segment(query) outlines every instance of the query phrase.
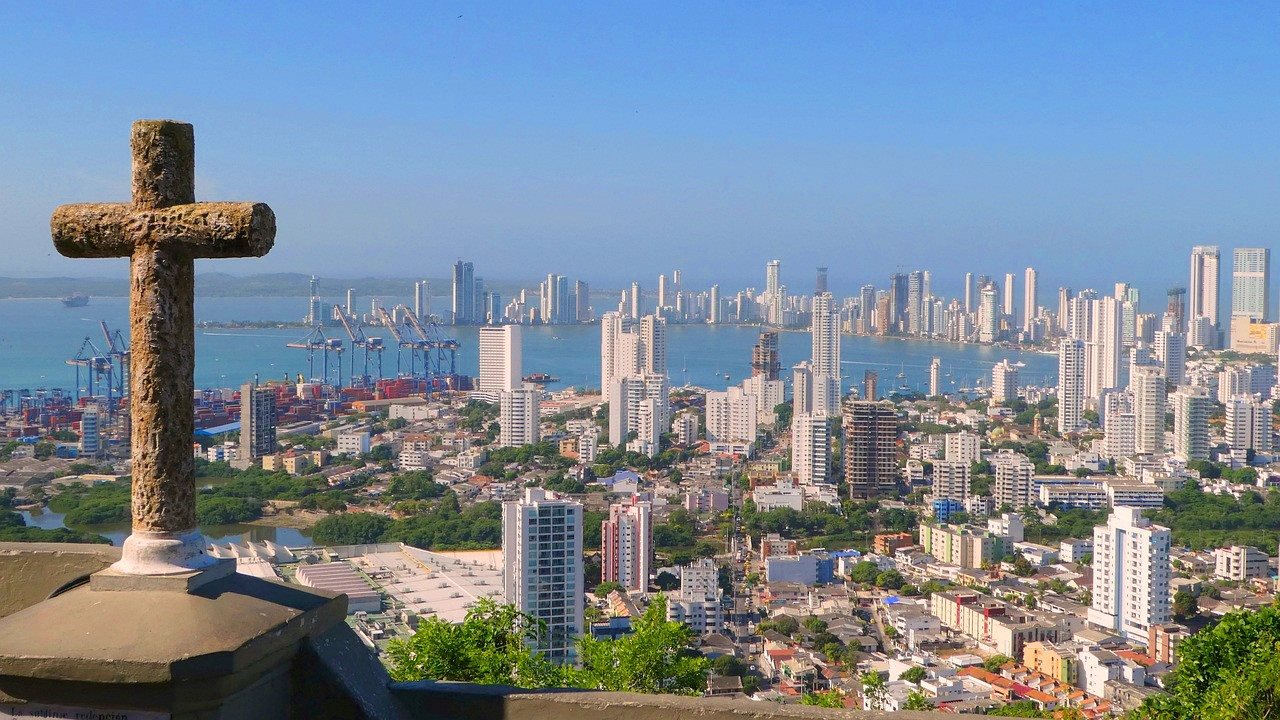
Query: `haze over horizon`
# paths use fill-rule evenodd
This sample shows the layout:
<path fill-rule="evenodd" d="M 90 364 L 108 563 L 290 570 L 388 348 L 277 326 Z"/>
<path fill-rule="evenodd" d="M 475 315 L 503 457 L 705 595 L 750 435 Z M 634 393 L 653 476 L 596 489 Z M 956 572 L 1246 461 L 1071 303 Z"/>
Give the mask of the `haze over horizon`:
<path fill-rule="evenodd" d="M 711 7 L 377 6 L 357 15 L 340 8 L 146 5 L 83 8 L 69 18 L 37 5 L 0 10 L 0 197 L 0 245 L 6 250 L 5 276 L 119 274 L 119 261 L 71 261 L 56 255 L 48 238 L 48 214 L 60 203 L 128 199 L 128 124 L 138 117 L 175 117 L 197 125 L 199 200 L 261 198 L 281 219 L 277 247 L 263 260 L 203 262 L 201 271 L 444 277 L 460 256 L 493 281 L 532 282 L 550 271 L 616 287 L 680 267 L 690 284 L 763 283 L 763 262 L 780 257 L 786 284 L 797 290 L 812 284 L 814 265 L 830 265 L 833 290 L 846 293 L 898 270 L 932 269 L 938 289 L 954 295 L 965 270 L 998 276 L 1033 264 L 1042 271 L 1042 292 L 1128 280 L 1148 292 L 1186 281 L 1188 250 L 1195 244 L 1270 246 L 1280 229 L 1273 207 L 1280 180 L 1275 128 L 1280 126 L 1278 22 L 1265 5 L 1130 8 L 990 5 L 945 16 L 929 6 L 782 6 L 723 12 Z"/>

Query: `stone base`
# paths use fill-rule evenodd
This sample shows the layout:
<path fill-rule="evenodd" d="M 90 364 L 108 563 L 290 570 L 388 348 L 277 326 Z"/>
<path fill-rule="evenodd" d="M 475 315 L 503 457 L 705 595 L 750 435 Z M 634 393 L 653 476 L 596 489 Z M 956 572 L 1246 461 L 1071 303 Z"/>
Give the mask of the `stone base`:
<path fill-rule="evenodd" d="M 210 567 L 217 560 L 206 553 L 207 542 L 198 530 L 194 529 L 178 532 L 152 532 L 135 530 L 124 540 L 121 560 L 113 565 L 112 569 L 121 574 L 136 575 L 163 575 L 184 574 Z"/>
<path fill-rule="evenodd" d="M 116 565 L 93 574 L 90 578 L 90 590 L 95 591 L 130 591 L 191 592 L 206 584 L 226 577 L 236 571 L 236 560 L 229 558 L 211 558 L 214 562 L 204 569 L 177 573 L 158 575 L 124 573 L 117 569 Z"/>
<path fill-rule="evenodd" d="M 299 653 L 314 638 L 343 623 L 347 607 L 345 596 L 264 580 L 232 572 L 185 592 L 172 592 L 175 581 L 159 590 L 138 585 L 127 592 L 101 592 L 100 583 L 151 582 L 157 578 L 125 577 L 109 571 L 85 587 L 79 587 L 0 619 L 0 694 L 29 703 L 111 710 L 166 713 L 177 719 L 286 718 L 294 681 L 290 671 Z"/>

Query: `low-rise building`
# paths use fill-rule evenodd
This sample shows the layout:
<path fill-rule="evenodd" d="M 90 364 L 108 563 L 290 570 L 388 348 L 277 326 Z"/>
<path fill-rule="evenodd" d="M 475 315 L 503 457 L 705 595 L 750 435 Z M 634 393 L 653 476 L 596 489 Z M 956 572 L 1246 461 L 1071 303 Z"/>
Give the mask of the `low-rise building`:
<path fill-rule="evenodd" d="M 928 522 L 920 524 L 920 544 L 924 552 L 943 562 L 963 568 L 980 568 L 996 562 L 1004 555 L 1004 540 L 997 536 L 980 528 L 969 526 L 958 526 L 936 525 Z"/>
<path fill-rule="evenodd" d="M 1252 546 L 1232 546 L 1228 548 L 1216 548 L 1213 553 L 1216 561 L 1215 576 L 1224 580 L 1239 582 L 1256 577 L 1269 577 L 1269 559 L 1266 553 Z"/>

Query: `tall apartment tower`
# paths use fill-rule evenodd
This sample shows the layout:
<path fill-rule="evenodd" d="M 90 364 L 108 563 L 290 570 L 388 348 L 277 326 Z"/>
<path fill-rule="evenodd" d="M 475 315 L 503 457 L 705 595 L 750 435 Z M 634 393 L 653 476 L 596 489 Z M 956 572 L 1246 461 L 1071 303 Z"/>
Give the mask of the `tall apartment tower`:
<path fill-rule="evenodd" d="M 420 320 L 425 320 L 430 313 L 430 286 L 428 280 L 422 280 L 414 283 L 414 315 Z"/>
<path fill-rule="evenodd" d="M 723 322 L 721 302 L 719 285 L 717 284 L 711 286 L 709 294 L 707 323 L 711 324 L 719 324 Z"/>
<path fill-rule="evenodd" d="M 780 282 L 780 260 L 771 260 L 766 265 L 766 280 L 765 287 L 766 315 L 765 320 L 768 325 L 782 325 L 782 292 Z"/>
<path fill-rule="evenodd" d="M 815 294 L 820 294 L 828 292 L 828 268 L 824 266 L 820 266 L 816 268 L 815 290 Z"/>
<path fill-rule="evenodd" d="M 1016 299 L 1015 277 L 1014 273 L 1006 273 L 1004 281 L 1002 304 L 1002 313 L 1005 317 L 1010 319 L 1011 326 L 1016 326 L 1016 317 L 1017 311 L 1015 297 Z"/>
<path fill-rule="evenodd" d="M 539 488 L 526 488 L 523 499 L 503 503 L 503 546 L 505 594 L 506 601 L 547 626 L 534 645 L 556 663 L 572 664 L 576 658 L 575 641 L 584 632 L 583 505 Z"/>
<path fill-rule="evenodd" d="M 758 339 L 752 350 L 751 365 L 753 377 L 760 376 L 767 380 L 779 380 L 781 367 L 779 351 L 779 336 L 777 331 L 771 330 L 764 330 L 760 334 Z"/>
<path fill-rule="evenodd" d="M 1221 327 L 1221 319 L 1219 315 L 1220 289 L 1220 252 L 1218 246 L 1194 246 L 1191 253 L 1188 316 L 1193 321 L 1197 318 L 1207 318 L 1215 329 Z"/>
<path fill-rule="evenodd" d="M 792 469 L 798 481 L 803 484 L 824 483 L 830 481 L 830 456 L 831 444 L 828 432 L 828 418 L 822 414 L 807 413 L 793 416 L 792 425 Z"/>
<path fill-rule="evenodd" d="M 935 356 L 931 361 L 929 371 L 929 397 L 935 397 L 942 395 L 940 378 L 941 359 Z"/>
<path fill-rule="evenodd" d="M 843 453 L 845 476 L 851 498 L 863 499 L 896 495 L 898 474 L 896 453 L 897 419 L 895 408 L 890 402 L 850 401 L 845 404 L 843 419 Z"/>
<path fill-rule="evenodd" d="M 459 260 L 454 264 L 452 283 L 452 323 L 457 325 L 475 324 L 477 315 L 475 297 L 476 286 L 473 263 Z"/>
<path fill-rule="evenodd" d="M 1017 393 L 1019 378 L 1019 372 L 1016 366 L 1005 359 L 995 365 L 992 370 L 991 393 L 991 400 L 994 402 L 1007 403 L 1017 399 Z"/>
<path fill-rule="evenodd" d="M 1035 320 L 1038 314 L 1038 273 L 1033 267 L 1027 267 L 1024 274 L 1024 292 L 1022 326 L 1024 331 L 1031 332 Z"/>
<path fill-rule="evenodd" d="M 974 298 L 974 277 L 972 272 L 966 272 L 964 276 L 964 310 L 966 314 L 970 314 L 975 311 Z"/>
<path fill-rule="evenodd" d="M 647 501 L 640 501 L 634 496 L 627 501 L 610 504 L 608 518 L 601 522 L 602 580 L 615 582 L 627 590 L 642 593 L 647 592 L 652 569 L 653 547 L 652 504 Z"/>
<path fill-rule="evenodd" d="M 744 391 L 741 387 L 733 386 L 722 392 L 711 391 L 706 394 L 705 403 L 706 429 L 707 439 L 712 442 L 752 443 L 756 440 L 759 418 L 759 398 Z"/>
<path fill-rule="evenodd" d="M 1175 456 L 1185 461 L 1209 459 L 1209 445 L 1208 422 L 1213 402 L 1208 388 L 1201 386 L 1182 386 L 1170 396 L 1174 418 L 1174 429 L 1173 448 Z"/>
<path fill-rule="evenodd" d="M 1259 322 L 1268 322 L 1272 319 L 1270 295 L 1270 248 L 1236 248 L 1233 253 L 1232 296 L 1232 317 L 1246 317 Z"/>
<path fill-rule="evenodd" d="M 1082 425 L 1085 399 L 1084 384 L 1085 347 L 1081 340 L 1073 338 L 1063 338 L 1059 344 L 1058 413 L 1058 432 L 1064 434 L 1078 430 Z"/>
<path fill-rule="evenodd" d="M 839 415 L 840 382 L 841 378 L 839 316 L 833 307 L 833 301 L 831 293 L 823 293 L 814 297 L 811 328 L 812 350 L 812 360 L 815 385 L 823 385 L 820 394 L 824 401 L 823 405 L 816 408 L 820 412 L 825 412 L 830 418 Z"/>
<path fill-rule="evenodd" d="M 1139 507 L 1116 506 L 1106 524 L 1094 528 L 1093 583 L 1092 605 L 1088 613 L 1089 622 L 1120 633 L 1128 640 L 1145 644 L 1150 626 L 1170 621 L 1170 596 L 1169 587 L 1171 572 L 1169 552 L 1171 542 L 1170 529 L 1152 524 Z"/>
<path fill-rule="evenodd" d="M 1187 337 L 1184 333 L 1173 331 L 1161 330 L 1155 332 L 1152 348 L 1156 361 L 1164 368 L 1166 377 L 1169 383 L 1176 386 L 1183 384 L 1185 374 Z"/>
<path fill-rule="evenodd" d="M 1023 454 L 1011 451 L 1001 451 L 993 455 L 990 462 L 993 468 L 995 479 L 993 491 L 994 501 L 998 507 L 1008 504 L 1017 509 L 1030 505 L 1036 500 L 1032 495 L 1034 484 L 1035 465 Z"/>
<path fill-rule="evenodd" d="M 1269 454 L 1272 450 L 1271 402 L 1261 400 L 1257 395 L 1236 395 L 1229 398 L 1225 404 L 1226 408 L 1225 434 L 1228 445 L 1233 452 L 1246 452 L 1251 450 L 1259 454 Z"/>
<path fill-rule="evenodd" d="M 573 322 L 585 322 L 591 320 L 590 294 L 588 282 L 580 280 L 576 280 L 574 284 L 574 298 L 575 308 Z"/>
<path fill-rule="evenodd" d="M 667 324 L 666 319 L 652 315 L 647 315 L 641 318 L 639 327 L 640 337 L 640 349 L 641 371 L 652 374 L 666 376 L 668 371 L 667 350 Z"/>
<path fill-rule="evenodd" d="M 1135 453 L 1144 454 L 1160 454 L 1164 452 L 1164 440 L 1166 405 L 1166 377 L 1162 367 L 1151 365 L 1138 365 L 1133 367 L 1130 388 L 1133 398 Z"/>
<path fill-rule="evenodd" d="M 240 445 L 237 455 L 237 464 L 242 467 L 248 467 L 254 460 L 275 452 L 277 448 L 277 415 L 276 396 L 273 389 L 266 387 L 260 387 L 253 383 L 247 383 L 241 386 L 241 428 Z"/>
<path fill-rule="evenodd" d="M 492 402 L 497 400 L 500 393 L 513 391 L 522 387 L 522 330 L 520 325 L 482 326 L 478 332 L 479 358 L 479 373 L 475 385 L 475 392 Z"/>
<path fill-rule="evenodd" d="M 79 455 L 83 457 L 98 457 L 104 449 L 101 439 L 101 415 L 97 406 L 89 405 L 83 409 L 80 422 Z"/>
<path fill-rule="evenodd" d="M 499 410 L 499 430 L 498 447 L 516 447 L 538 443 L 540 439 L 540 390 L 536 388 L 518 388 L 508 391 L 503 391 L 498 394 Z"/>
<path fill-rule="evenodd" d="M 979 296 L 978 319 L 978 340 L 983 343 L 992 343 L 998 339 L 999 329 L 999 309 L 997 305 L 997 288 L 992 284 L 987 284 L 980 289 Z"/>
<path fill-rule="evenodd" d="M 971 463 L 946 460 L 940 460 L 933 463 L 933 478 L 931 495 L 935 499 L 950 499 L 963 503 L 969 495 L 971 474 Z"/>

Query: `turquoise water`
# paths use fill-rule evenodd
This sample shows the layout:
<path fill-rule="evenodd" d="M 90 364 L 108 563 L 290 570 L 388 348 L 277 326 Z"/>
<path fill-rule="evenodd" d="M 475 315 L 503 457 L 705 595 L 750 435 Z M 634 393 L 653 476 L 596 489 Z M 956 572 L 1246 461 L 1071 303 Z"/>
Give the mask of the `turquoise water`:
<path fill-rule="evenodd" d="M 100 348 L 105 346 L 97 323 L 104 319 L 112 329 L 127 330 L 127 301 L 123 298 L 94 298 L 88 307 L 66 309 L 55 299 L 0 299 L 0 388 L 76 387 L 75 369 L 64 362 L 77 354 L 86 335 Z M 1057 356 L 994 347 L 872 337 L 843 337 L 842 344 L 845 384 L 860 383 L 865 369 L 878 371 L 881 395 L 900 384 L 896 376 L 901 371 L 908 387 L 926 389 L 930 359 L 939 356 L 950 389 L 972 386 L 979 377 L 987 384 L 992 365 L 1006 358 L 1025 363 L 1021 380 L 1025 384 L 1056 383 Z M 197 330 L 196 385 L 201 388 L 237 386 L 258 374 L 264 379 L 295 376 L 308 370 L 306 352 L 284 346 L 307 335 L 304 329 Z M 714 388 L 739 382 L 749 374 L 750 352 L 760 330 L 750 327 L 693 325 L 672 325 L 668 332 L 669 373 L 673 386 L 687 383 Z M 599 326 L 543 326 L 524 329 L 524 373 L 545 372 L 561 379 L 554 387 L 599 385 Z M 197 301 L 197 321 L 283 321 L 299 319 L 305 312 L 305 300 L 298 298 L 205 298 Z M 459 340 L 458 371 L 468 375 L 476 373 L 476 327 L 445 328 Z M 779 343 L 784 369 L 810 357 L 809 333 L 783 332 Z M 397 369 L 394 350 L 383 355 L 384 376 L 393 377 Z M 369 334 L 391 340 L 381 328 L 371 328 Z M 344 360 L 343 378 L 349 376 L 349 357 Z M 338 298 L 327 298 L 325 304 L 340 302 Z M 341 336 L 340 327 L 329 334 Z M 315 374 L 321 373 L 317 356 Z"/>

